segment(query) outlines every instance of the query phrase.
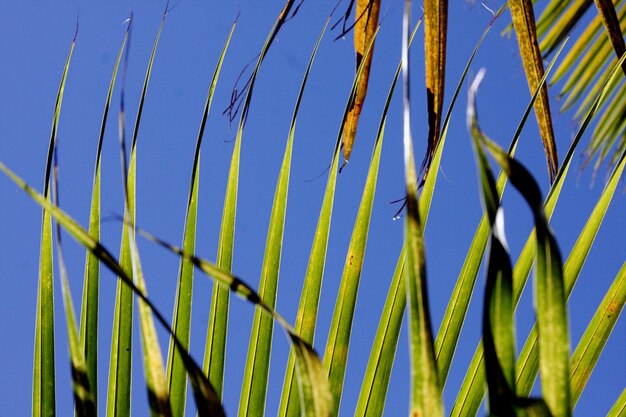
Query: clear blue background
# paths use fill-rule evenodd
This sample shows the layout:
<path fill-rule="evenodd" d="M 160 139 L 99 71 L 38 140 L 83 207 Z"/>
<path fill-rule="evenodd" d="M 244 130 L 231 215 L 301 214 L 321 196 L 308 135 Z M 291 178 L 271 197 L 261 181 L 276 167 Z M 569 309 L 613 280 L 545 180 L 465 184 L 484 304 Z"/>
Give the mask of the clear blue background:
<path fill-rule="evenodd" d="M 127 81 L 127 126 L 132 126 L 150 50 L 165 6 L 163 2 L 136 1 L 3 2 L 0 30 L 0 159 L 36 188 L 41 189 L 55 97 L 79 10 L 80 29 L 66 88 L 59 128 L 61 206 L 83 224 L 87 224 L 95 149 L 109 79 L 130 10 L 135 14 Z M 194 146 L 207 89 L 223 42 L 238 11 L 241 15 L 220 77 L 203 144 L 197 253 L 215 260 L 224 191 L 234 136 L 222 114 L 240 70 L 255 57 L 284 2 L 280 1 L 182 1 L 176 4 L 167 20 L 155 61 L 138 140 L 138 224 L 172 243 L 180 243 Z M 296 17 L 284 26 L 261 69 L 243 139 L 234 264 L 234 273 L 257 286 L 274 189 L 297 92 L 311 49 L 335 1 L 307 0 Z M 277 309 L 293 323 L 325 183 L 327 169 L 354 73 L 352 36 L 333 42 L 337 30 L 324 38 L 302 104 L 296 134 Z M 30 414 L 33 349 L 41 210 L 4 177 L 0 181 L 0 417 Z M 403 196 L 400 89 L 391 107 L 351 344 L 341 415 L 352 415 L 380 313 L 402 243 L 402 222 L 391 220 L 397 208 L 387 203 Z M 437 329 L 481 213 L 473 156 L 465 126 L 466 85 L 453 114 L 426 235 L 428 279 L 434 325 Z M 383 25 L 376 46 L 370 86 L 351 162 L 339 177 L 315 346 L 322 353 L 383 102 L 399 59 L 402 0 L 385 0 L 382 6 Z M 484 130 L 506 147 L 530 98 L 515 40 L 498 35 L 510 19 L 506 12 L 489 34 L 471 69 L 488 68 L 479 96 L 479 112 Z M 572 350 L 625 258 L 626 238 L 623 210 L 626 197 L 619 188 L 570 301 Z M 578 415 L 604 415 L 626 385 L 626 331 L 620 320 L 576 409 Z M 581 158 L 576 159 L 552 222 L 565 258 L 602 190 L 605 168 L 592 188 L 590 170 L 579 171 Z M 450 2 L 446 108 L 469 54 L 492 16 L 482 5 L 455 0 Z M 228 415 L 236 414 L 253 307 L 237 298 L 232 299 L 224 400 Z M 139 241 L 150 296 L 169 318 L 173 307 L 178 259 L 149 243 Z M 123 212 L 117 130 L 118 82 L 103 146 L 103 216 Z M 444 393 L 446 410 L 450 409 L 480 335 L 482 271 Z M 102 269 L 99 373 L 100 412 L 104 412 L 115 283 L 113 275 Z M 422 156 L 427 131 L 423 68 L 423 30 L 419 31 L 412 54 L 413 124 L 418 162 Z M 57 282 L 57 414 L 70 416 L 72 403 L 65 325 Z M 402 415 L 408 411 L 408 347 L 405 329 L 401 336 L 385 415 Z M 531 228 L 530 213 L 516 193 L 509 189 L 504 198 L 511 255 L 515 260 Z M 198 360 L 202 359 L 212 283 L 204 276 L 196 274 L 191 351 Z M 545 160 L 533 115 L 522 136 L 518 155 L 548 191 Z M 289 345 L 279 330 L 275 331 L 266 415 L 276 414 Z M 65 248 L 75 305 L 79 307 L 85 251 L 66 237 Z M 576 129 L 569 114 L 560 114 L 553 88 L 553 112 L 559 153 L 563 156 Z M 148 415 L 139 349 L 134 355 L 133 415 Z M 518 310 L 518 336 L 520 348 L 533 321 L 530 284 Z M 103 243 L 115 253 L 119 252 L 120 222 L 110 221 L 103 225 Z M 162 350 L 166 353 L 167 339 L 161 331 Z M 490 1 L 487 6 L 496 10 L 502 2 Z M 414 20 L 421 11 L 415 3 Z"/>

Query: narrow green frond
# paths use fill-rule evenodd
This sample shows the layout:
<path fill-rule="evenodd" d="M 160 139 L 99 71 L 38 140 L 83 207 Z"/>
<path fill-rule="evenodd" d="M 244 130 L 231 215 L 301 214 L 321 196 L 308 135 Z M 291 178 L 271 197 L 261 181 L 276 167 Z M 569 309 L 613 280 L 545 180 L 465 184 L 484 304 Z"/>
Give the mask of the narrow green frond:
<path fill-rule="evenodd" d="M 121 264 L 117 262 L 112 254 L 100 242 L 96 240 L 72 218 L 57 206 L 52 204 L 48 198 L 39 193 L 27 184 L 4 164 L 0 161 L 0 170 L 59 223 L 70 235 L 99 259 L 101 263 L 111 270 L 125 286 L 148 306 L 161 325 L 169 334 L 173 335 L 170 324 L 152 302 L 137 286 L 126 272 Z M 181 348 L 181 343 L 177 341 L 178 347 L 190 378 L 198 411 L 199 417 L 224 417 L 225 414 L 215 391 L 201 369 L 185 349 Z M 225 273 L 215 266 L 185 254 L 179 249 L 168 245 L 163 242 L 159 243 L 178 254 L 183 255 L 193 260 L 193 263 L 201 269 L 211 271 L 218 271 L 222 280 L 229 282 L 236 288 L 235 278 Z"/>
<path fill-rule="evenodd" d="M 463 382 L 450 416 L 456 417 L 469 415 L 473 416 L 477 414 L 484 394 L 485 384 L 485 376 L 483 364 L 483 347 L 481 342 L 477 347 Z M 586 115 L 564 158 L 561 166 L 547 196 L 544 204 L 546 216 L 549 219 L 554 211 L 561 190 L 570 168 L 574 153 L 584 133 L 598 110 L 599 104 L 603 101 L 609 81 L 616 76 L 620 67 L 615 65 L 607 80 L 603 85 Z M 514 287 L 513 294 L 515 306 L 517 304 L 524 288 L 535 258 L 536 242 L 534 231 L 529 237 L 520 254 L 513 270 L 513 283 Z"/>
<path fill-rule="evenodd" d="M 90 384 L 89 372 L 86 365 L 85 355 L 80 343 L 77 323 L 68 280 L 61 247 L 60 227 L 57 223 L 56 231 L 57 241 L 57 250 L 61 280 L 62 295 L 68 335 L 68 341 L 73 390 L 74 396 L 74 408 L 77 417 L 96 417 L 95 395 L 95 391 Z"/>
<path fill-rule="evenodd" d="M 572 406 L 576 404 L 613 329 L 626 301 L 626 262 L 620 270 L 589 324 L 572 356 L 570 367 L 571 371 L 572 399 Z"/>
<path fill-rule="evenodd" d="M 543 395 L 550 411 L 555 416 L 571 416 L 569 376 L 569 343 L 568 320 L 563 272 L 560 253 L 556 241 L 549 228 L 538 186 L 528 171 L 494 143 L 484 137 L 482 142 L 506 173 L 514 187 L 521 193 L 533 213 L 537 245 L 535 277 L 535 301 L 539 336 L 539 360 Z"/>
<path fill-rule="evenodd" d="M 411 129 L 409 83 L 409 51 L 408 47 L 411 1 L 406 0 L 403 21 L 402 56 L 404 98 L 403 102 L 404 124 L 403 146 L 407 197 L 407 213 L 405 223 L 405 234 L 406 256 L 405 277 L 407 288 L 407 302 L 409 322 L 409 340 L 411 364 L 410 415 L 443 416 L 443 407 L 434 350 L 427 292 L 423 230 L 420 218 L 417 197 L 417 177 L 414 158 Z"/>
<path fill-rule="evenodd" d="M 219 398 L 221 398 L 223 385 L 224 366 L 226 331 L 226 326 L 228 311 L 228 293 L 216 288 L 214 291 L 214 296 L 211 308 L 210 322 L 206 340 L 203 370 L 208 377 L 216 391 Z M 222 64 L 237 22 L 236 20 L 231 27 L 231 30 L 223 47 L 215 69 L 208 93 L 197 142 L 196 153 L 199 166 L 200 144 L 201 138 L 203 137 L 205 125 Z M 216 307 L 224 304 L 222 299 L 216 300 L 215 290 L 225 295 L 226 303 L 225 311 L 221 311 Z M 216 318 L 222 322 L 223 326 L 214 327 Z M 197 181 L 197 175 L 194 170 L 192 182 Z M 221 341 L 218 348 L 214 343 L 215 339 Z"/>
<path fill-rule="evenodd" d="M 196 230 L 197 218 L 201 147 L 205 128 L 215 89 L 225 55 L 236 25 L 236 20 L 232 26 L 221 53 L 210 84 L 202 116 L 194 154 L 186 213 L 182 247 L 184 251 L 191 253 L 195 251 Z M 185 349 L 189 347 L 191 320 L 193 281 L 193 265 L 188 261 L 181 258 L 179 268 L 178 281 L 172 323 L 174 327 L 174 333 Z M 186 403 L 187 383 L 185 365 L 173 339 L 169 344 L 167 367 L 167 383 L 172 405 L 172 415 L 178 417 L 184 416 Z M 218 385 L 211 381 L 221 397 L 222 382 L 220 377 Z"/>
<path fill-rule="evenodd" d="M 607 210 L 614 195 L 617 185 L 626 165 L 626 161 L 622 155 L 621 161 L 615 168 L 594 209 L 588 219 L 572 249 L 563 269 L 566 297 L 570 295 L 601 225 Z M 517 368 L 518 394 L 523 395 L 529 395 L 534 383 L 538 370 L 538 349 L 537 330 L 535 325 L 529 334 L 518 359 Z M 572 395 L 572 401 L 574 404 L 576 396 Z"/>
<path fill-rule="evenodd" d="M 591 0 L 576 0 L 568 2 L 562 1 L 551 1 L 538 19 L 537 26 L 537 35 L 542 38 L 539 44 L 539 47 L 543 56 L 549 55 L 569 34 L 573 28 L 589 8 L 592 2 Z"/>
<path fill-rule="evenodd" d="M 51 215 L 44 210 L 42 214 L 42 222 L 39 267 L 37 307 L 35 330 L 35 344 L 34 351 L 33 372 L 32 417 L 56 416 L 54 327 L 54 313 L 52 227 Z M 56 98 L 46 163 L 43 187 L 43 196 L 50 201 L 50 186 L 53 155 L 57 139 L 57 132 L 62 102 L 68 73 L 78 31 L 77 27 L 63 70 L 61 79 Z"/>
<path fill-rule="evenodd" d="M 88 371 L 89 385 L 95 394 L 97 393 L 98 381 L 97 363 L 98 359 L 98 317 L 100 265 L 96 256 L 87 251 L 86 255 L 80 326 L 80 337 L 81 345 L 85 358 Z M 126 31 L 119 50 L 110 82 L 103 113 L 98 142 L 95 163 L 89 223 L 89 233 L 96 240 L 100 240 L 101 204 L 101 153 L 111 100 L 120 63 L 128 37 L 130 28 L 130 23 Z M 97 395 L 93 398 L 95 408 L 97 411 Z"/>
<path fill-rule="evenodd" d="M 134 298 L 132 289 L 121 280 L 117 280 L 116 297 L 109 369 L 109 376 L 107 400 L 107 417 L 125 417 L 130 416 L 130 412 L 132 368 L 132 345 Z M 126 175 L 124 184 L 126 200 L 125 217 L 133 225 L 135 221 L 136 195 L 136 180 L 137 138 L 149 81 L 160 36 L 164 25 L 168 11 L 166 8 L 157 32 L 144 80 L 134 127 L 133 130 L 128 169 L 125 165 L 121 168 Z M 120 253 L 120 263 L 126 275 L 133 279 L 132 251 L 127 222 L 123 226 Z M 123 131 L 124 108 L 121 108 L 120 115 L 121 131 Z M 125 160 L 125 154 L 123 154 L 122 164 Z M 123 145 L 121 151 L 125 150 Z"/>
<path fill-rule="evenodd" d="M 324 367 L 327 373 L 333 397 L 333 416 L 338 416 L 349 347 L 351 327 L 362 263 L 366 242 L 367 232 L 375 188 L 375 183 L 368 173 L 368 181 L 365 187 L 369 189 L 369 195 L 365 190 L 353 232 L 341 281 L 335 304 L 324 355 Z M 372 50 L 378 31 L 378 27 L 373 35 L 357 70 L 348 102 L 344 115 L 344 121 L 339 133 L 331 166 L 326 192 L 332 192 L 333 196 L 336 182 L 336 170 L 339 140 L 343 135 L 343 130 L 346 124 L 345 120 L 350 117 L 350 111 L 352 104 L 357 98 L 360 81 L 368 61 L 368 57 Z M 321 211 L 320 216 L 320 224 L 322 217 L 328 217 L 328 226 L 330 226 L 330 218 L 332 213 Z M 332 210 L 332 204 L 328 207 Z"/>
<path fill-rule="evenodd" d="M 288 180 L 291 161 L 294 133 L 301 102 L 310 72 L 320 44 L 329 23 L 330 16 L 325 23 L 313 49 L 298 93 L 289 131 L 283 163 L 279 177 L 279 184 L 283 176 Z M 300 410 L 300 400 L 298 396 L 296 381 L 296 356 L 299 350 L 292 350 L 290 353 L 284 379 L 280 405 L 278 412 L 278 416 L 285 416 L 287 413 Z M 305 404 L 305 413 L 311 413 L 313 404 Z M 275 202 L 278 195 L 278 186 L 275 198 Z M 307 340 L 303 338 L 308 343 L 312 343 L 312 340 Z M 285 189 L 285 201 L 287 191 Z M 301 397 L 305 391 L 301 391 Z"/>
<path fill-rule="evenodd" d="M 626 417 L 626 388 L 625 388 L 607 415 L 607 417 Z"/>

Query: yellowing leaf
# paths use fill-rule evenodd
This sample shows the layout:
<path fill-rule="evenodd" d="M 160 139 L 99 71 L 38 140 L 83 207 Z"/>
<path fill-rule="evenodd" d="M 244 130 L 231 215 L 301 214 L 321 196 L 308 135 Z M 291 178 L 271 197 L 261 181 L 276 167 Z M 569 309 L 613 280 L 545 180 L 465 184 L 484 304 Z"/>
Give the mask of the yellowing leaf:
<path fill-rule="evenodd" d="M 365 55 L 362 72 L 358 82 L 353 102 L 345 120 L 344 125 L 342 143 L 343 147 L 344 165 L 348 162 L 352 149 L 356 134 L 358 123 L 362 108 L 367 92 L 369 76 L 373 54 L 373 44 L 370 48 L 370 42 L 372 44 L 377 27 L 380 8 L 380 0 L 358 0 L 355 14 L 354 41 L 356 56 L 356 65 L 357 71 Z M 366 53 L 369 47 L 370 51 Z"/>
<path fill-rule="evenodd" d="M 544 73 L 541 52 L 538 46 L 534 14 L 531 0 L 510 0 L 509 5 L 514 27 L 518 41 L 528 83 L 531 93 L 535 91 Z M 542 139 L 546 156 L 550 181 L 553 182 L 558 168 L 558 159 L 551 118 L 547 90 L 544 85 L 535 105 L 535 113 L 538 121 L 540 134 Z"/>
<path fill-rule="evenodd" d="M 424 177 L 426 176 L 436 148 L 440 138 L 440 129 L 442 114 L 444 91 L 447 28 L 448 0 L 425 0 L 424 6 L 425 48 L 426 82 L 429 130 L 428 135 L 427 150 L 420 169 L 424 171 Z"/>

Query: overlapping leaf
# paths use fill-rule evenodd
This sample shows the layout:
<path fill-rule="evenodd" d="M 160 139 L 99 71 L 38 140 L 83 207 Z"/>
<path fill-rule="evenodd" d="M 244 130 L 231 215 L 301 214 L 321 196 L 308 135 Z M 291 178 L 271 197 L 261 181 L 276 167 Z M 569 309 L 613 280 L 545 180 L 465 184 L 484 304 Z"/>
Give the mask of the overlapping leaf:
<path fill-rule="evenodd" d="M 116 291 L 116 297 L 109 369 L 109 378 L 107 402 L 107 417 L 124 417 L 130 415 L 132 360 L 133 306 L 133 291 L 122 280 L 118 280 Z M 125 210 L 125 216 L 131 223 L 135 223 L 136 181 L 136 146 L 142 113 L 153 64 L 159 40 L 168 12 L 167 6 L 156 35 L 145 76 L 133 131 L 128 168 L 126 162 L 125 145 L 121 148 L 123 164 L 123 178 L 128 179 L 125 183 L 125 194 L 127 198 Z M 132 250 L 128 228 L 128 223 L 123 223 L 122 238 L 120 253 L 120 263 L 126 275 L 133 278 L 133 271 Z M 124 104 L 122 100 L 120 120 L 124 117 Z M 128 48 L 125 59 L 128 60 Z"/>
<path fill-rule="evenodd" d="M 0 161 L 0 170 L 57 221 L 70 235 L 99 259 L 101 263 L 111 270 L 125 286 L 148 306 L 158 321 L 169 334 L 173 335 L 170 324 L 145 294 L 138 287 L 130 276 L 124 271 L 123 267 L 114 257 L 100 242 L 95 240 L 92 236 L 71 217 L 41 194 L 28 185 L 4 164 Z M 198 411 L 199 417 L 219 417 L 225 415 L 219 399 L 210 383 L 200 368 L 177 340 L 178 348 L 185 363 L 187 372 L 190 378 Z M 177 247 L 177 253 L 183 253 Z M 211 264 L 209 268 L 217 268 Z M 194 265 L 199 261 L 195 258 Z"/>
<path fill-rule="evenodd" d="M 406 0 L 403 21 L 402 59 L 403 75 L 403 109 L 404 131 L 403 140 L 405 175 L 407 198 L 407 212 L 405 224 L 405 235 L 406 257 L 405 274 L 409 323 L 409 342 L 411 362 L 411 386 L 410 415 L 426 415 L 435 417 L 443 415 L 443 407 L 434 350 L 427 291 L 423 233 L 423 228 L 420 217 L 417 199 L 417 176 L 414 158 L 411 128 L 409 83 L 410 75 L 408 42 L 410 21 L 411 1 Z"/>

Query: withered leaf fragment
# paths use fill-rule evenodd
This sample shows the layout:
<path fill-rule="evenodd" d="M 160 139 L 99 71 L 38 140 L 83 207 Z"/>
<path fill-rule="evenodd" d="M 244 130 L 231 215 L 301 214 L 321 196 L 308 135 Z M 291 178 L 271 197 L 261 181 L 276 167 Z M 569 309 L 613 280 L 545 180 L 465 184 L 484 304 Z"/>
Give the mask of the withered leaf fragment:
<path fill-rule="evenodd" d="M 361 75 L 359 79 L 355 94 L 354 100 L 344 122 L 343 135 L 342 141 L 343 149 L 344 165 L 349 161 L 357 131 L 358 122 L 367 92 L 369 76 L 373 54 L 373 43 L 370 47 L 378 25 L 380 6 L 380 0 L 358 0 L 356 5 L 354 35 L 354 43 L 356 55 L 356 69 L 358 69 L 369 47 L 370 49 L 365 58 Z"/>
<path fill-rule="evenodd" d="M 422 182 L 427 175 L 430 164 L 440 138 L 440 130 L 442 114 L 445 80 L 445 68 L 447 33 L 448 0 L 425 0 L 424 5 L 425 55 L 428 120 L 429 125 L 426 154 L 419 170 L 424 172 Z"/>
<path fill-rule="evenodd" d="M 510 0 L 509 5 L 513 23 L 531 95 L 536 90 L 544 73 L 541 52 L 538 45 L 532 0 Z M 535 104 L 535 112 L 538 122 L 540 135 L 543 143 L 546 156 L 550 181 L 552 183 L 556 175 L 558 167 L 558 158 L 549 105 L 547 88 L 544 84 Z"/>

